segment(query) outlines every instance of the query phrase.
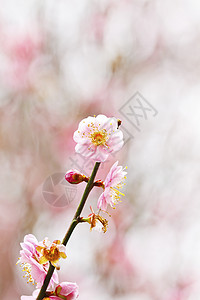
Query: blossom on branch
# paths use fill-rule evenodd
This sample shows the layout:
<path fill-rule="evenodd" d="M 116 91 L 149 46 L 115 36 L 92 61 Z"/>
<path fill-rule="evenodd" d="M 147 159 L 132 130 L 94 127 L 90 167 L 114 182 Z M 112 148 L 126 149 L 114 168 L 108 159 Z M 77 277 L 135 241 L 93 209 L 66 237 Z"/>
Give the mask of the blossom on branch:
<path fill-rule="evenodd" d="M 82 174 L 78 171 L 74 169 L 75 170 L 70 170 L 66 172 L 65 177 L 65 178 L 69 183 L 74 184 L 78 184 L 84 181 L 87 182 L 88 182 L 89 178 Z"/>
<path fill-rule="evenodd" d="M 99 162 L 104 162 L 108 158 L 109 154 L 120 150 L 124 144 L 122 131 L 119 128 L 119 122 L 115 117 L 109 118 L 104 115 L 100 115 L 92 117 L 90 116 L 82 120 L 79 124 L 78 130 L 74 134 L 73 138 L 76 143 L 75 151 L 88 158 Z"/>
<path fill-rule="evenodd" d="M 60 269 L 59 263 L 59 259 L 61 258 L 65 258 L 67 257 L 65 251 L 66 253 L 66 248 L 64 245 L 63 246 L 59 240 L 56 240 L 51 243 L 48 239 L 49 238 L 45 238 L 36 248 L 37 251 L 42 254 L 42 255 L 39 260 L 39 263 L 43 265 L 44 264 L 46 264 L 49 260 L 53 266 L 58 270 Z"/>
<path fill-rule="evenodd" d="M 39 243 L 34 235 L 30 234 L 29 234 L 24 237 L 24 242 L 20 244 L 22 248 L 20 252 L 20 257 L 17 263 L 19 263 L 23 267 L 23 271 L 27 272 L 23 276 L 28 278 L 28 282 L 37 283 L 37 287 L 39 288 L 41 287 L 43 283 L 49 267 L 49 263 L 48 260 L 45 264 L 41 264 L 40 261 L 42 255 L 37 251 L 37 247 L 39 246 Z M 58 284 L 58 275 L 56 271 L 57 270 L 55 270 L 50 281 L 49 288 L 53 288 L 55 283 Z"/>
<path fill-rule="evenodd" d="M 125 195 L 119 191 L 120 187 L 121 189 L 124 183 L 123 182 L 126 177 L 127 172 L 125 172 L 122 166 L 118 166 L 118 161 L 113 164 L 105 180 L 102 185 L 104 190 L 100 197 L 99 196 L 97 207 L 102 210 L 106 211 L 108 203 L 113 208 L 115 204 L 120 201 L 120 197 L 121 195 Z"/>
<path fill-rule="evenodd" d="M 66 282 L 61 282 L 55 289 L 55 291 L 47 291 L 44 299 L 42 300 L 58 300 L 62 299 L 69 300 L 74 300 L 79 296 L 78 287 L 76 283 Z M 33 292 L 32 296 L 21 296 L 21 300 L 36 300 L 40 290 L 38 289 Z"/>
<path fill-rule="evenodd" d="M 84 222 L 88 222 L 91 226 L 90 225 L 90 230 L 94 229 L 93 228 L 98 231 L 101 232 L 105 233 L 107 231 L 108 221 L 104 218 L 98 214 L 95 214 L 91 206 L 90 208 L 92 213 L 87 217 L 89 218 L 82 218 L 83 223 Z"/>

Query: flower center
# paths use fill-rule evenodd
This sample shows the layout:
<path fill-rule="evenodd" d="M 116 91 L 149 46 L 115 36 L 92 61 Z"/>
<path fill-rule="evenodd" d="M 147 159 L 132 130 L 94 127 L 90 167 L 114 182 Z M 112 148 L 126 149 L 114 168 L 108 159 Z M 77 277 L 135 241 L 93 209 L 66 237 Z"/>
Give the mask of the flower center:
<path fill-rule="evenodd" d="M 92 143 L 96 146 L 102 145 L 106 145 L 107 137 L 107 133 L 105 129 L 104 129 L 100 131 L 97 131 L 93 132 L 90 136 Z"/>
<path fill-rule="evenodd" d="M 49 249 L 44 248 L 43 252 L 43 256 L 49 261 L 55 261 L 59 259 L 60 257 L 59 251 L 58 250 L 56 246 L 51 246 L 51 248 Z"/>

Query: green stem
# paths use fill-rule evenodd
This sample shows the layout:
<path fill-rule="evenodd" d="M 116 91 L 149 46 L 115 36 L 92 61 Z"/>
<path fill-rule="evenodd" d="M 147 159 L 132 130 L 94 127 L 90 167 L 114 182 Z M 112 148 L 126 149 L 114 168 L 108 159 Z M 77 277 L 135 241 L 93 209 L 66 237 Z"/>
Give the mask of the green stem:
<path fill-rule="evenodd" d="M 80 215 L 82 211 L 86 201 L 90 192 L 93 187 L 93 183 L 97 172 L 100 165 L 100 162 L 96 162 L 91 175 L 87 184 L 81 200 L 75 214 L 73 219 L 65 236 L 62 242 L 62 244 L 66 246 L 67 243 L 72 233 L 76 226 L 80 221 Z M 37 298 L 37 300 L 41 300 L 45 297 L 45 293 L 49 284 L 51 278 L 53 274 L 55 268 L 50 262 L 50 265 L 46 276 L 39 294 Z"/>

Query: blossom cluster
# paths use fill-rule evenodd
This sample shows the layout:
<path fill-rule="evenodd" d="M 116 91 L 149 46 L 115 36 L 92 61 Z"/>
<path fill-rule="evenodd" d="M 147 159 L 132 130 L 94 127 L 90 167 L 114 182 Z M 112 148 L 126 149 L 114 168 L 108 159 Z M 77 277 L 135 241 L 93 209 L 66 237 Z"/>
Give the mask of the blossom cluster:
<path fill-rule="evenodd" d="M 76 283 L 67 282 L 63 282 L 56 286 L 55 291 L 52 291 L 46 292 L 46 297 L 42 299 L 50 300 L 48 299 L 57 300 L 63 299 L 68 300 L 72 300 L 77 298 L 78 296 L 78 287 Z M 33 292 L 32 296 L 23 296 L 22 295 L 21 300 L 36 300 L 39 293 L 40 290 L 38 289 Z"/>
<path fill-rule="evenodd" d="M 73 139 L 77 143 L 75 150 L 82 155 L 94 161 L 105 162 L 109 155 L 121 149 L 124 143 L 123 138 L 123 134 L 119 127 L 121 125 L 121 121 L 113 117 L 109 118 L 104 115 L 97 115 L 99 116 L 89 117 L 84 119 L 79 123 L 78 130 L 74 134 Z M 116 204 L 120 201 L 120 197 L 125 195 L 118 190 L 123 187 L 127 172 L 125 171 L 123 167 L 118 165 L 118 161 L 116 161 L 111 168 L 104 181 L 100 180 L 97 181 L 93 184 L 104 189 L 97 202 L 97 208 L 101 211 L 107 211 L 108 204 L 114 209 Z M 106 232 L 107 225 L 108 221 L 98 214 L 95 214 L 91 208 L 92 214 L 89 215 L 87 219 L 82 219 L 91 224 L 91 229 L 94 228 L 99 231 Z M 76 170 L 70 170 L 65 174 L 65 179 L 72 184 L 77 184 L 84 181 L 88 182 L 89 178 L 87 176 Z"/>
<path fill-rule="evenodd" d="M 51 242 L 47 238 L 39 242 L 33 234 L 29 234 L 24 237 L 24 241 L 21 245 L 20 257 L 18 262 L 22 266 L 25 273 L 24 277 L 26 277 L 28 281 L 36 284 L 36 289 L 31 296 L 22 296 L 20 300 L 32 300 L 37 299 L 51 264 L 55 267 L 52 277 L 50 279 L 44 299 L 58 299 L 73 300 L 79 296 L 77 283 L 65 282 L 59 283 L 58 273 L 57 272 L 60 268 L 59 262 L 60 258 L 66 258 L 66 248 L 58 239 Z M 109 154 L 120 150 L 123 145 L 123 134 L 119 128 L 121 121 L 113 117 L 109 118 L 103 115 L 97 115 L 99 116 L 89 117 L 81 121 L 77 130 L 74 134 L 74 140 L 77 144 L 75 148 L 76 152 L 80 153 L 87 158 L 99 163 L 104 161 L 108 158 Z M 111 168 L 104 181 L 100 180 L 91 183 L 91 189 L 95 186 L 103 189 L 97 202 L 98 213 L 95 213 L 91 206 L 91 214 L 86 218 L 79 216 L 78 222 L 86 222 L 90 224 L 90 231 L 94 228 L 101 232 L 107 232 L 108 221 L 100 215 L 100 211 L 107 212 L 108 205 L 114 208 L 116 203 L 120 201 L 120 196 L 125 195 L 118 190 L 122 187 L 127 173 L 122 166 L 118 166 L 118 161 L 116 161 Z M 88 177 L 77 170 L 70 170 L 65 174 L 65 179 L 72 184 L 78 184 L 82 182 L 86 182 L 90 185 Z"/>
<path fill-rule="evenodd" d="M 21 300 L 35 299 L 43 283 L 49 267 L 50 262 L 56 269 L 53 274 L 49 284 L 48 289 L 47 295 L 51 295 L 55 298 L 48 297 L 46 298 L 55 299 L 64 299 L 58 296 L 69 296 L 65 299 L 69 299 L 71 300 L 77 298 L 78 294 L 78 288 L 76 284 L 72 283 L 65 282 L 59 284 L 58 274 L 56 270 L 59 270 L 59 258 L 66 258 L 66 250 L 64 245 L 61 245 L 61 242 L 58 240 L 53 241 L 52 244 L 46 237 L 42 242 L 38 242 L 36 238 L 33 234 L 29 234 L 24 237 L 24 242 L 20 244 L 22 249 L 20 252 L 20 256 L 18 262 L 22 266 L 25 273 L 24 277 L 26 277 L 28 282 L 36 283 L 38 289 L 33 292 L 33 296 L 22 296 Z M 61 287 L 61 289 L 58 288 Z"/>

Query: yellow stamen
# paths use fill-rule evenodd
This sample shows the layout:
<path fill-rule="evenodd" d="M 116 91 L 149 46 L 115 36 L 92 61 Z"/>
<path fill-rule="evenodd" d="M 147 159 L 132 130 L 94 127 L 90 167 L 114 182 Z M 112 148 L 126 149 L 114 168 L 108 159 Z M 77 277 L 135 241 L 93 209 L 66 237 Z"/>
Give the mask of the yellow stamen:
<path fill-rule="evenodd" d="M 82 137 L 85 136 L 86 136 L 91 139 L 91 141 L 95 146 L 99 146 L 102 145 L 108 147 L 108 145 L 106 143 L 108 139 L 108 134 L 109 134 L 106 129 L 102 129 L 100 128 L 101 124 L 95 125 L 93 121 L 86 126 L 89 128 L 89 132 L 85 133 L 82 133 Z"/>
<path fill-rule="evenodd" d="M 32 282 L 30 283 L 34 284 L 34 281 L 31 274 L 31 265 L 27 263 L 21 263 L 20 266 L 24 268 L 21 270 L 25 272 L 25 275 L 22 277 L 27 278 L 27 283 Z"/>
<path fill-rule="evenodd" d="M 99 130 L 101 131 L 96 131 L 91 134 L 90 136 L 92 143 L 96 146 L 102 145 L 106 145 L 107 138 L 107 134 L 106 130 Z"/>
<path fill-rule="evenodd" d="M 123 196 L 124 196 L 126 195 L 116 189 L 111 187 L 115 192 L 118 196 L 119 194 Z"/>

